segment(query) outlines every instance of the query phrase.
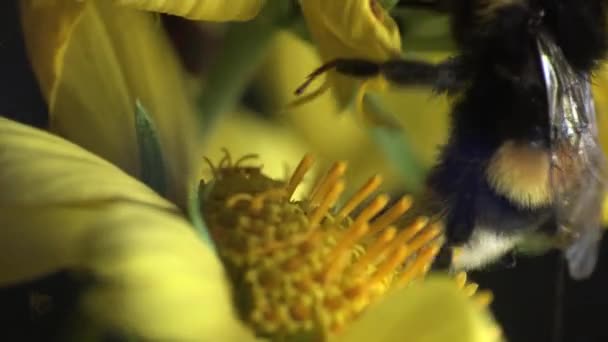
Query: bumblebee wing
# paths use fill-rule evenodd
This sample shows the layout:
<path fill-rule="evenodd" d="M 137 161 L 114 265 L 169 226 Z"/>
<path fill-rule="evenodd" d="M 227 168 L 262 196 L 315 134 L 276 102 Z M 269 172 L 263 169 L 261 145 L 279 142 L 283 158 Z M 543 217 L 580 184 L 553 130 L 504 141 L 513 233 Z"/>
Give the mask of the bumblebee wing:
<path fill-rule="evenodd" d="M 602 202 L 608 177 L 605 157 L 599 145 L 597 133 L 597 123 L 591 88 L 590 78 L 588 74 L 577 73 L 570 65 L 559 47 L 547 33 L 540 33 L 538 40 L 539 52 L 546 85 L 551 135 L 551 186 L 554 192 L 555 214 L 559 236 L 565 242 L 566 254 L 572 278 L 584 278 L 592 272 L 597 261 L 598 245 L 601 234 L 600 222 Z"/>

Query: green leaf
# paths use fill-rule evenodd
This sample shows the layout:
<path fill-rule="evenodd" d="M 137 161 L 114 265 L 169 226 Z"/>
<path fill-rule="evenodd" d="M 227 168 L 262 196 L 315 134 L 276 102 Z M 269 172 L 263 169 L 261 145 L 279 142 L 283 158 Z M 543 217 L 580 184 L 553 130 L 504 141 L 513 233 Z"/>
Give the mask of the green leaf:
<path fill-rule="evenodd" d="M 192 189 L 189 193 L 188 204 L 188 214 L 190 221 L 195 228 L 202 240 L 206 242 L 213 250 L 215 250 L 215 246 L 207 228 L 207 227 L 201 214 L 201 207 L 199 185 L 192 187 Z"/>
<path fill-rule="evenodd" d="M 166 169 L 157 132 L 153 120 L 146 110 L 142 103 L 136 99 L 135 108 L 135 124 L 141 167 L 141 180 L 147 185 L 161 195 L 166 195 L 167 186 L 166 181 Z"/>
<path fill-rule="evenodd" d="M 390 10 L 394 7 L 396 6 L 399 1 L 400 0 L 380 0 L 381 5 L 385 8 L 385 9 Z"/>
<path fill-rule="evenodd" d="M 283 29 L 297 24 L 302 19 L 297 14 L 297 6 L 286 0 L 273 0 L 267 2 L 261 13 L 253 20 L 245 22 L 230 23 L 226 32 L 223 47 L 204 81 L 203 91 L 198 99 L 199 113 L 199 119 L 205 138 L 222 115 L 228 113 L 235 107 L 268 51 L 267 47 L 278 32 Z"/>

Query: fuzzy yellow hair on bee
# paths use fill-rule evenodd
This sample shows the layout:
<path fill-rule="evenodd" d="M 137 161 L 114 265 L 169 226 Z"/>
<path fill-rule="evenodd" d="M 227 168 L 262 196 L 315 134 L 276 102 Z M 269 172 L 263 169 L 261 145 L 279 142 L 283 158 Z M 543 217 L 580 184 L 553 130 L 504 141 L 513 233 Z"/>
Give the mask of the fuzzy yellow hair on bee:
<path fill-rule="evenodd" d="M 546 150 L 532 146 L 528 144 L 519 144 L 512 141 L 508 141 L 501 146 L 491 159 L 486 170 L 486 174 L 488 181 L 496 192 L 504 196 L 522 208 L 535 208 L 548 205 L 552 203 L 550 183 L 550 159 Z"/>

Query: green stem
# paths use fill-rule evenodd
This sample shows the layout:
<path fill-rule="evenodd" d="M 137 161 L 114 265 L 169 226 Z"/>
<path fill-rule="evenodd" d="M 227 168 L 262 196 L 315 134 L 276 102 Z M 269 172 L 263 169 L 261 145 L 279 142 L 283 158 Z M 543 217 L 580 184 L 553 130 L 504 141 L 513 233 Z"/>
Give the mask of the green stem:
<path fill-rule="evenodd" d="M 211 131 L 220 116 L 233 110 L 254 74 L 256 69 L 266 55 L 267 48 L 275 34 L 293 18 L 293 3 L 283 0 L 269 0 L 260 14 L 252 21 L 241 23 L 234 23 L 229 26 L 225 38 L 223 47 L 205 82 L 205 87 L 198 101 L 200 123 L 205 137 Z"/>
<path fill-rule="evenodd" d="M 395 128 L 378 126 L 370 128 L 369 132 L 373 140 L 381 149 L 391 164 L 400 172 L 402 181 L 407 190 L 416 193 L 421 191 L 426 171 L 421 161 L 416 157 L 410 142 L 403 131 Z M 379 99 L 372 95 L 368 94 L 364 99 L 366 108 L 379 115 L 384 117 L 388 117 L 392 115 L 384 107 Z"/>
<path fill-rule="evenodd" d="M 400 0 L 380 0 L 381 5 L 387 10 L 391 10 L 394 6 L 396 6 L 399 1 Z"/>

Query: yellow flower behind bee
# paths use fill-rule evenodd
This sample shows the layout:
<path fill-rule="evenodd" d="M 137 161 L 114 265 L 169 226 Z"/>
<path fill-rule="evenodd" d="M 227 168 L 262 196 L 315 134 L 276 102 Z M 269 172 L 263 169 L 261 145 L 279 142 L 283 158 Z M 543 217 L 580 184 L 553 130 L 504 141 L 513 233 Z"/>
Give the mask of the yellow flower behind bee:
<path fill-rule="evenodd" d="M 243 20 L 249 20 L 256 16 L 265 3 L 265 0 L 161 0 L 113 0 L 117 4 L 127 6 L 137 9 L 157 12 L 180 16 L 194 20 L 218 21 Z"/>
<path fill-rule="evenodd" d="M 422 336 L 433 342 L 445 341 L 446 336 L 465 339 L 496 329 L 483 309 L 478 309 L 468 297 L 477 289 L 461 278 L 402 287 L 425 272 L 437 248 L 437 230 L 421 221 L 400 232 L 388 227 L 408 208 L 409 200 L 404 198 L 375 219 L 370 218 L 386 205 L 386 197 L 380 195 L 350 220 L 349 215 L 377 186 L 379 178 L 374 177 L 335 214 L 330 213 L 342 187 L 343 163 L 337 163 L 303 202 L 286 202 L 302 179 L 311 161 L 306 158 L 287 183 L 270 179 L 260 173 L 257 167 L 246 167 L 246 160 L 231 161 L 227 158 L 216 170 L 217 179 L 203 187 L 205 218 L 211 225 L 224 265 L 180 215 L 177 208 L 111 164 L 60 138 L 6 119 L 0 119 L 0 197 L 0 286 L 13 285 L 60 271 L 89 276 L 94 282 L 83 292 L 81 304 L 87 314 L 102 326 L 150 340 L 253 341 L 255 337 L 236 319 L 235 308 L 239 309 L 242 319 L 261 333 L 286 332 L 318 326 L 322 336 L 347 341 L 358 341 L 357 335 L 341 335 L 371 321 L 383 342 Z M 450 305 L 437 321 L 436 303 Z M 412 330 L 394 329 L 398 321 L 408 325 Z M 224 266 L 231 276 L 233 295 L 224 273 Z M 295 285 L 290 287 L 273 286 L 276 282 Z M 377 310 L 390 317 L 374 315 Z M 412 296 L 399 295 L 414 291 Z"/>
<path fill-rule="evenodd" d="M 366 59 L 379 62 L 400 56 L 401 52 L 401 37 L 396 23 L 377 0 L 352 0 L 336 1 L 314 0 L 300 0 L 300 4 L 309 29 L 318 48 L 323 61 L 327 62 L 337 58 L 355 58 Z M 331 71 L 328 76 L 335 92 L 342 104 L 346 104 L 351 101 L 355 90 L 358 85 L 352 79 Z M 385 83 L 372 83 L 380 89 L 384 89 Z M 373 85 L 370 89 L 374 89 Z"/>
<path fill-rule="evenodd" d="M 50 130 L 98 155 L 102 156 L 132 175 L 139 178 L 142 172 L 135 128 L 135 105 L 139 101 L 155 122 L 163 156 L 166 161 L 167 197 L 184 207 L 188 188 L 194 181 L 197 159 L 201 155 L 199 129 L 195 116 L 194 101 L 186 86 L 182 68 L 165 33 L 152 14 L 120 6 L 106 0 L 68 1 L 47 1 L 25 0 L 20 3 L 25 40 L 30 60 L 49 106 Z M 153 8 L 151 2 L 140 2 L 146 4 Z"/>
<path fill-rule="evenodd" d="M 198 236 L 176 207 L 112 164 L 59 137 L 6 119 L 0 118 L 0 249 L 0 286 L 15 285 L 62 271 L 89 276 L 96 281 L 84 293 L 82 303 L 86 313 L 102 325 L 152 340 L 245 341 L 253 340 L 233 314 L 229 289 L 222 265 L 211 250 Z"/>
<path fill-rule="evenodd" d="M 374 176 L 340 206 L 336 205 L 345 186 L 344 175 L 347 165 L 343 162 L 335 163 L 302 200 L 296 200 L 292 196 L 313 164 L 312 156 L 305 156 L 289 179 L 284 181 L 271 179 L 263 174 L 258 166 L 247 166 L 254 157 L 250 155 L 235 160 L 227 153 L 219 164 L 211 167 L 214 177 L 208 183 L 201 182 L 201 208 L 220 255 L 233 281 L 236 304 L 243 318 L 258 334 L 275 339 L 302 336 L 315 336 L 313 340 L 322 340 L 339 335 L 357 323 L 358 317 L 367 315 L 366 308 L 383 301 L 384 297 L 407 286 L 415 280 L 425 276 L 442 243 L 440 227 L 422 216 L 398 228 L 397 222 L 412 204 L 410 196 L 404 196 L 388 207 L 389 199 L 386 195 L 372 196 L 382 181 L 380 176 Z M 466 285 L 466 278 L 460 275 L 451 284 L 453 289 L 461 288 L 466 295 L 473 296 L 477 290 L 477 284 Z M 488 302 L 486 293 L 475 296 L 475 301 Z"/>

